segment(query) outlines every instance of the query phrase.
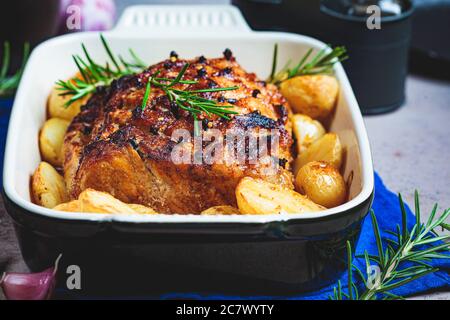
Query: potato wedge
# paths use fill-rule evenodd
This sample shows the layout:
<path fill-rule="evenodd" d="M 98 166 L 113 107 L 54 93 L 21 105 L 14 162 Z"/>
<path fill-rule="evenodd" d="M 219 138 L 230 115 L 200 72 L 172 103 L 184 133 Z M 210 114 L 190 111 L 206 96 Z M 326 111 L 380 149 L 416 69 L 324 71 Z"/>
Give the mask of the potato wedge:
<path fill-rule="evenodd" d="M 61 90 L 57 90 L 58 86 L 56 84 L 52 89 L 47 101 L 47 107 L 49 117 L 55 117 L 71 121 L 80 111 L 81 106 L 85 104 L 89 99 L 91 95 L 88 95 L 83 98 L 78 100 L 67 106 L 64 104 L 72 97 L 69 95 L 61 96 Z M 72 78 L 81 78 L 81 74 L 77 74 Z"/>
<path fill-rule="evenodd" d="M 281 92 L 283 95 L 289 102 L 292 108 L 295 113 L 301 113 L 309 116 L 315 119 L 321 119 L 325 118 L 331 113 L 335 106 L 339 89 L 339 84 L 335 77 L 327 75 L 307 75 L 303 76 L 298 76 L 282 82 L 280 86 Z"/>
<path fill-rule="evenodd" d="M 77 200 L 72 200 L 72 201 L 64 203 L 62 203 L 53 208 L 55 210 L 70 212 L 81 212 L 81 205 L 79 201 Z"/>
<path fill-rule="evenodd" d="M 327 133 L 319 139 L 313 143 L 302 153 L 297 157 L 294 163 L 294 175 L 296 176 L 299 169 L 309 162 L 314 161 L 323 161 L 328 163 L 334 166 L 335 168 L 340 169 L 342 163 L 343 153 L 343 149 L 339 137 L 334 133 Z"/>
<path fill-rule="evenodd" d="M 299 155 L 304 151 L 314 142 L 323 136 L 326 132 L 326 131 L 320 122 L 316 120 L 314 120 L 310 117 L 302 114 L 294 114 L 291 120 L 293 124 L 293 132 L 297 142 L 297 151 Z"/>
<path fill-rule="evenodd" d="M 91 199 L 92 193 L 88 198 L 89 204 L 86 209 L 91 211 L 83 210 L 82 206 L 82 202 L 79 200 L 73 200 L 69 202 L 61 203 L 52 209 L 69 212 L 79 212 L 102 213 L 114 213 L 112 212 L 104 212 L 108 211 L 103 204 L 98 202 L 98 198 L 96 195 L 96 200 L 94 200 L 95 204 L 91 204 Z M 134 211 L 132 213 L 145 214 L 156 214 L 156 212 L 151 208 L 142 205 L 136 204 L 125 204 Z M 99 209 L 93 207 L 100 206 L 100 209 Z M 92 190 L 87 191 L 92 192 Z M 93 191 L 96 193 L 97 191 Z M 120 210 L 119 208 L 116 210 Z M 114 210 L 109 210 L 112 211 Z"/>
<path fill-rule="evenodd" d="M 225 215 L 240 214 L 239 210 L 236 208 L 231 206 L 225 205 L 221 206 L 214 206 L 207 209 L 201 212 L 202 215 Z"/>
<path fill-rule="evenodd" d="M 117 199 L 108 193 L 102 192 L 97 191 L 92 189 L 87 189 L 81 192 L 78 199 L 80 203 L 82 212 L 95 213 L 111 213 L 130 214 L 134 214 L 137 212 L 134 210 L 125 203 Z"/>
<path fill-rule="evenodd" d="M 59 204 L 67 201 L 67 196 L 65 183 L 63 178 L 48 162 L 41 162 L 31 177 L 31 194 L 33 202 L 47 208 L 53 208 Z"/>
<path fill-rule="evenodd" d="M 143 205 L 137 204 L 128 204 L 128 205 L 131 209 L 135 211 L 135 213 L 144 214 L 156 214 L 158 213 L 151 208 Z"/>
<path fill-rule="evenodd" d="M 269 183 L 263 180 L 245 177 L 239 183 L 236 189 L 236 195 L 239 211 L 243 214 L 267 214 L 290 213 L 300 213 L 325 210 L 325 208 L 315 203 L 304 196 L 294 191 L 275 184 Z"/>
<path fill-rule="evenodd" d="M 306 195 L 310 199 L 316 203 L 328 208 L 332 208 L 341 204 L 346 200 L 346 194 L 347 194 L 345 181 L 337 169 L 333 166 L 325 162 L 314 161 L 306 164 L 299 170 L 295 180 L 295 183 L 297 190 Z"/>
<path fill-rule="evenodd" d="M 70 122 L 66 120 L 58 118 L 51 118 L 45 122 L 40 132 L 39 137 L 39 145 L 42 157 L 44 161 L 46 161 L 55 166 L 61 166 L 63 161 L 62 147 L 64 139 L 65 134 Z"/>

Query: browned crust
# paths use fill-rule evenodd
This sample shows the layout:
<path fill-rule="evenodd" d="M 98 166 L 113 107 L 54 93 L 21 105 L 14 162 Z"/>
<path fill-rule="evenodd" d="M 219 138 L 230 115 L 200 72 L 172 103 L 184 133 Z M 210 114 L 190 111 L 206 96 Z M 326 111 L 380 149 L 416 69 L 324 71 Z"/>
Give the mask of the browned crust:
<path fill-rule="evenodd" d="M 233 58 L 202 59 L 202 57 L 189 61 L 171 58 L 150 67 L 141 74 L 124 77 L 113 82 L 110 87 L 100 88 L 82 109 L 79 115 L 72 122 L 65 137 L 64 150 L 64 173 L 70 196 L 74 200 L 83 189 L 90 188 L 108 192 L 122 201 L 147 205 L 162 213 L 198 213 L 212 206 L 221 205 L 236 205 L 234 190 L 239 180 L 245 176 L 259 177 L 269 181 L 292 187 L 292 176 L 288 170 L 292 159 L 291 149 L 292 141 L 289 119 L 290 107 L 275 86 L 266 84 L 258 79 L 255 74 L 245 72 Z M 258 135 L 261 129 L 274 130 L 280 135 L 280 148 L 276 154 L 270 154 L 270 161 L 276 164 L 275 174 L 267 175 L 263 173 L 269 164 L 261 162 L 254 164 L 174 164 L 171 160 L 171 152 L 178 142 L 170 138 L 175 129 L 186 129 L 193 133 L 193 119 L 189 113 L 171 104 L 160 88 L 152 88 L 147 108 L 142 112 L 141 106 L 147 79 L 160 69 L 159 77 L 174 78 L 187 61 L 190 65 L 183 79 L 196 80 L 197 84 L 186 85 L 178 84 L 176 89 L 200 89 L 214 87 L 239 86 L 237 90 L 223 92 L 205 93 L 204 97 L 215 100 L 227 105 L 232 104 L 238 113 L 229 120 L 204 114 L 200 116 L 205 129 L 234 130 L 238 133 L 251 129 Z"/>

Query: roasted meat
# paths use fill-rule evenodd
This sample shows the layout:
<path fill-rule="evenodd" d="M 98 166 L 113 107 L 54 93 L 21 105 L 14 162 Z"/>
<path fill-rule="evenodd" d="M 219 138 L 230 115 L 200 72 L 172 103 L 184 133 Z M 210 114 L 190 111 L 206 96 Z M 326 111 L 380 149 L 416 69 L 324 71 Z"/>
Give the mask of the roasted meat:
<path fill-rule="evenodd" d="M 236 206 L 235 188 L 242 177 L 249 176 L 262 179 L 292 188 L 292 175 L 289 169 L 292 159 L 292 139 L 289 119 L 290 107 L 276 87 L 258 79 L 255 74 L 244 71 L 227 49 L 222 58 L 208 59 L 201 57 L 190 61 L 181 59 L 174 54 L 168 59 L 152 66 L 140 74 L 120 78 L 107 87 L 100 87 L 69 126 L 64 143 L 64 174 L 70 197 L 74 200 L 86 187 L 108 192 L 124 202 L 146 205 L 161 213 L 198 213 L 212 206 L 223 205 Z M 199 115 L 204 136 L 208 136 L 208 132 L 223 133 L 223 139 L 204 139 L 195 145 L 193 114 L 172 102 L 161 88 L 152 87 L 146 108 L 141 106 L 149 77 L 153 76 L 158 72 L 158 78 L 175 79 L 186 63 L 190 63 L 182 79 L 194 81 L 175 84 L 178 90 L 193 90 L 238 86 L 235 90 L 197 93 L 200 97 L 215 101 L 220 105 L 228 106 L 237 113 L 227 119 L 204 112 Z M 210 154 L 214 161 L 203 161 L 197 156 L 213 144 L 222 145 L 222 141 L 233 148 L 214 149 Z M 256 148 L 260 151 L 265 147 L 261 157 L 249 157 L 256 144 L 250 144 L 250 138 L 259 138 Z M 190 161 L 174 161 L 174 151 L 181 152 Z M 191 139 L 181 139 L 177 132 L 190 133 Z M 243 158 L 232 157 L 238 149 L 243 151 Z"/>

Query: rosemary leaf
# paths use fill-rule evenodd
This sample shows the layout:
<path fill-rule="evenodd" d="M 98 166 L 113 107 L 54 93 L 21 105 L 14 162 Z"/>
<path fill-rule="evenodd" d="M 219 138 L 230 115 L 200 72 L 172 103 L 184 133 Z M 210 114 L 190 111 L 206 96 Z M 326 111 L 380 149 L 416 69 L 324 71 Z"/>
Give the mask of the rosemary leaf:
<path fill-rule="evenodd" d="M 306 53 L 293 68 L 289 68 L 289 63 L 278 72 L 276 72 L 278 53 L 278 45 L 275 44 L 273 56 L 272 68 L 271 73 L 267 81 L 278 85 L 285 80 L 298 76 L 322 74 L 332 74 L 334 64 L 346 60 L 348 57 L 345 47 L 340 46 L 332 48 L 328 47 L 322 49 L 314 56 L 310 59 L 313 49 L 309 49 Z"/>
<path fill-rule="evenodd" d="M 269 79 L 269 82 L 273 82 L 271 81 L 274 80 L 275 75 L 277 66 L 278 52 L 278 44 L 275 44 L 274 49 L 273 56 L 272 67 Z"/>
<path fill-rule="evenodd" d="M 6 77 L 9 68 L 10 58 L 10 46 L 9 42 L 4 42 L 3 49 L 3 58 L 2 67 L 0 73 L 0 79 L 2 79 Z"/>
<path fill-rule="evenodd" d="M 406 239 L 408 235 L 407 220 L 407 215 L 403 200 L 401 194 L 398 195 L 400 205 L 400 209 L 402 214 L 402 235 L 403 239 Z"/>
<path fill-rule="evenodd" d="M 100 35 L 101 42 L 108 56 L 116 70 L 111 70 L 109 63 L 102 65 L 94 61 L 84 44 L 82 44 L 82 50 L 85 58 L 74 54 L 73 59 L 82 79 L 71 79 L 66 81 L 60 80 L 56 82 L 58 90 L 61 90 L 60 96 L 70 95 L 71 97 L 65 104 L 66 108 L 76 101 L 85 97 L 95 92 L 98 87 L 110 85 L 112 81 L 126 75 L 134 74 L 145 70 L 145 64 L 137 56 L 132 49 L 128 49 L 133 60 L 127 61 L 121 56 L 116 57 L 110 47 L 103 35 Z"/>
<path fill-rule="evenodd" d="M 8 72 L 10 67 L 10 60 L 11 56 L 10 49 L 10 45 L 7 41 L 3 43 L 3 56 L 2 63 L 0 69 L 0 96 L 8 96 L 13 95 L 19 84 L 29 55 L 30 49 L 29 43 L 24 43 L 23 52 L 22 62 L 20 67 L 14 75 L 8 76 Z"/>
<path fill-rule="evenodd" d="M 347 258 L 350 263 L 348 263 L 348 281 L 349 295 L 349 299 L 352 300 L 353 300 L 353 291 L 354 287 L 352 271 L 352 262 L 351 264 L 352 258 L 352 252 L 351 245 L 349 241 L 348 240 L 346 244 L 347 246 Z"/>
<path fill-rule="evenodd" d="M 151 81 L 148 81 L 147 83 L 145 92 L 141 107 L 142 111 L 143 110 L 146 108 L 150 93 L 151 93 Z"/>
<path fill-rule="evenodd" d="M 216 101 L 205 98 L 199 95 L 202 93 L 227 91 L 239 89 L 237 86 L 230 87 L 198 89 L 190 90 L 189 88 L 183 89 L 174 88 L 179 84 L 189 85 L 198 83 L 197 81 L 189 80 L 183 80 L 183 77 L 189 67 L 189 63 L 186 63 L 182 68 L 174 79 L 163 78 L 159 77 L 160 71 L 158 70 L 149 78 L 143 100 L 142 109 L 145 109 L 150 91 L 151 90 L 149 84 L 161 89 L 168 98 L 170 102 L 175 103 L 180 109 L 188 111 L 192 116 L 194 120 L 194 134 L 197 135 L 201 132 L 198 123 L 198 117 L 203 111 L 207 116 L 216 115 L 224 119 L 229 120 L 231 114 L 237 114 L 237 112 L 231 109 L 234 107 L 230 105 L 221 105 Z"/>
<path fill-rule="evenodd" d="M 119 73 L 121 72 L 121 69 L 114 56 L 107 42 L 103 36 L 104 35 L 100 35 L 101 40 L 104 47 L 108 55 L 115 66 L 117 70 L 118 74 Z M 125 63 L 124 65 L 126 65 Z"/>

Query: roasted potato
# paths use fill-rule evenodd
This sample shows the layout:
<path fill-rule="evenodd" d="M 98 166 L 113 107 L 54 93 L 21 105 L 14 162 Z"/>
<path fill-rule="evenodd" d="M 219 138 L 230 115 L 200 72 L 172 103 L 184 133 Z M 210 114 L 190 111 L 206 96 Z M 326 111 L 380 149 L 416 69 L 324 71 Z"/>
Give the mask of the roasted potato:
<path fill-rule="evenodd" d="M 137 213 L 142 214 L 156 214 L 158 213 L 151 208 L 143 205 L 137 204 L 128 204 L 129 207 Z"/>
<path fill-rule="evenodd" d="M 39 145 L 42 157 L 46 161 L 55 166 L 61 166 L 63 161 L 62 148 L 63 143 L 65 134 L 68 126 L 69 126 L 69 121 L 58 118 L 51 118 L 45 122 L 40 132 L 39 137 Z"/>
<path fill-rule="evenodd" d="M 304 76 L 298 76 L 282 82 L 280 86 L 281 92 L 288 101 L 295 113 L 301 113 L 309 116 L 315 119 L 322 119 L 327 117 L 332 111 L 336 103 L 338 93 L 339 89 L 339 85 L 335 77 L 327 75 L 306 75 Z"/>
<path fill-rule="evenodd" d="M 300 213 L 325 210 L 325 208 L 315 203 L 304 196 L 290 189 L 285 188 L 275 184 L 269 183 L 263 180 L 245 177 L 239 183 L 236 189 L 236 195 L 239 211 L 243 214 L 266 214 L 289 213 Z"/>
<path fill-rule="evenodd" d="M 306 164 L 299 170 L 296 176 L 295 183 L 297 190 L 306 195 L 310 199 L 316 203 L 328 208 L 334 207 L 340 205 L 345 201 L 347 192 L 345 183 L 343 178 L 337 169 L 333 166 L 325 162 L 314 161 Z"/>
<path fill-rule="evenodd" d="M 81 212 L 81 205 L 79 201 L 77 200 L 72 200 L 72 201 L 64 203 L 62 203 L 58 205 L 53 208 L 55 210 L 70 212 Z"/>
<path fill-rule="evenodd" d="M 108 193 L 102 192 L 97 191 L 92 189 L 87 189 L 81 192 L 78 199 L 80 203 L 82 212 L 97 213 L 113 213 L 130 214 L 134 214 L 137 212 L 134 210 L 125 203 L 117 199 Z"/>
<path fill-rule="evenodd" d="M 111 201 L 110 195 L 105 193 L 96 191 L 91 189 L 87 189 L 79 195 L 84 200 L 73 200 L 69 202 L 61 203 L 52 209 L 57 210 L 71 212 L 78 212 L 101 213 L 122 213 L 124 204 L 130 208 L 128 209 L 124 209 L 130 213 L 132 212 L 128 210 L 131 209 L 133 212 L 132 213 L 145 214 L 157 214 L 152 208 L 137 204 L 128 204 L 122 203 L 119 200 L 115 199 Z M 110 202 L 105 206 L 105 201 Z M 119 201 L 119 205 L 117 201 Z"/>
<path fill-rule="evenodd" d="M 239 210 L 237 208 L 230 206 L 225 205 L 221 206 L 214 206 L 207 209 L 201 212 L 202 215 L 225 215 L 240 214 Z"/>
<path fill-rule="evenodd" d="M 313 143 L 303 152 L 297 157 L 294 163 L 294 175 L 296 176 L 299 169 L 309 162 L 314 161 L 322 161 L 327 162 L 339 170 L 342 163 L 343 153 L 343 149 L 339 137 L 334 133 L 327 133 L 319 139 Z"/>
<path fill-rule="evenodd" d="M 36 170 L 33 174 L 31 180 L 31 194 L 33 202 L 47 208 L 53 208 L 59 204 L 67 201 L 67 196 L 65 183 L 63 178 L 48 162 L 41 162 Z"/>
<path fill-rule="evenodd" d="M 91 95 L 88 95 L 83 98 L 78 100 L 66 107 L 66 103 L 71 97 L 70 95 L 60 96 L 62 91 L 57 89 L 59 86 L 55 85 L 52 90 L 48 98 L 47 104 L 47 108 L 49 117 L 56 117 L 70 121 L 77 115 L 80 111 L 81 106 L 87 102 Z M 73 77 L 76 78 L 81 78 L 81 75 L 78 74 Z"/>
<path fill-rule="evenodd" d="M 310 117 L 302 114 L 294 114 L 291 119 L 293 126 L 293 132 L 297 142 L 297 151 L 299 155 L 304 151 L 315 141 L 322 137 L 326 132 L 320 121 L 314 120 Z"/>

